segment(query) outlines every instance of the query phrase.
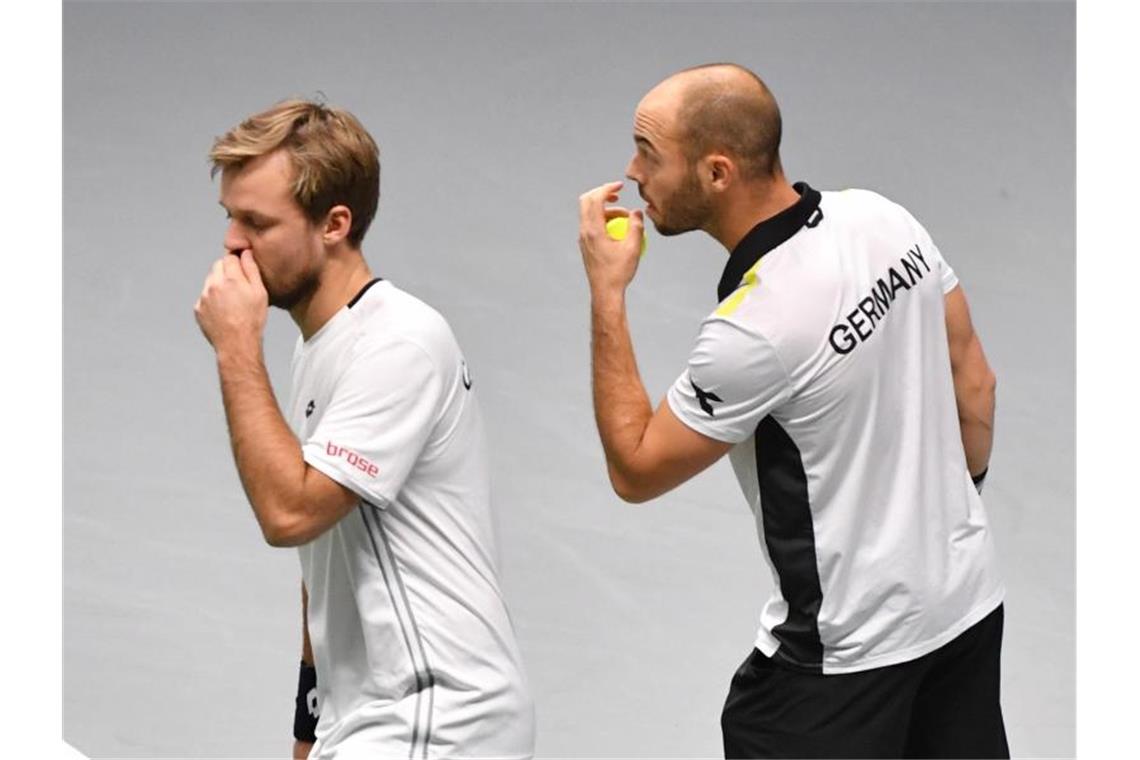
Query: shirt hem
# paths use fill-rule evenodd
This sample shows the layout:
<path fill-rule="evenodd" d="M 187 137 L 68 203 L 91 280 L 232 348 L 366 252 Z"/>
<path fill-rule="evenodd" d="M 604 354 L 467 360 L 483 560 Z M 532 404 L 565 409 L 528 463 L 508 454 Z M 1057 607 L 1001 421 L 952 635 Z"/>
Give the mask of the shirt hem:
<path fill-rule="evenodd" d="M 1006 590 L 1003 585 L 993 594 L 974 608 L 944 632 L 919 644 L 900 651 L 887 653 L 868 658 L 849 664 L 832 664 L 825 661 L 822 664 L 822 674 L 833 675 L 853 673 L 895 665 L 915 660 L 942 647 L 993 612 L 1004 600 Z M 778 643 L 773 647 L 769 632 L 761 629 L 754 647 L 770 658 L 774 656 L 779 647 Z"/>

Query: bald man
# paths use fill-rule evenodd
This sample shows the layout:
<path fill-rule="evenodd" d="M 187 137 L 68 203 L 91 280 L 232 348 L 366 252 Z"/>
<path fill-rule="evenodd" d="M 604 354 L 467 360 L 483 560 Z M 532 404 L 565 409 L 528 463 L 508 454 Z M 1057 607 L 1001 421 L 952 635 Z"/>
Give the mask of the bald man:
<path fill-rule="evenodd" d="M 921 224 L 901 206 L 865 189 L 824 192 L 785 179 L 779 155 L 782 122 L 775 98 L 757 75 L 737 65 L 719 64 L 682 71 L 653 88 L 637 106 L 633 133 L 636 151 L 625 172 L 646 202 L 644 211 L 616 207 L 621 182 L 606 183 L 580 197 L 580 246 L 591 292 L 594 411 L 613 489 L 625 501 L 642 502 L 665 493 L 728 454 L 754 519 L 775 588 L 763 609 L 755 645 L 732 679 L 721 720 L 726 757 L 1009 757 L 998 693 L 1004 591 L 980 494 L 992 446 L 995 379 L 976 336 L 959 280 Z M 626 317 L 625 292 L 637 269 L 645 215 L 666 237 L 703 229 L 730 253 L 717 284 L 716 307 L 702 323 L 687 366 L 654 412 L 638 373 Z M 605 221 L 614 216 L 630 216 L 630 234 L 620 242 L 606 236 Z"/>

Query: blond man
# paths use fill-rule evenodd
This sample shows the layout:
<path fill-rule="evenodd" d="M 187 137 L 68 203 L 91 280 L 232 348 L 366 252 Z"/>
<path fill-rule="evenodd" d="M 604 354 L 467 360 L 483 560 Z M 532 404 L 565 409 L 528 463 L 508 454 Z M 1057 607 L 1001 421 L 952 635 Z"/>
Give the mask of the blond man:
<path fill-rule="evenodd" d="M 486 756 L 517 759 L 533 755 L 533 707 L 508 614 L 499 587 L 483 427 L 467 363 L 446 321 L 434 309 L 372 273 L 360 247 L 378 206 L 380 168 L 378 147 L 359 121 L 347 111 L 293 99 L 250 117 L 216 140 L 210 153 L 214 173 L 221 173 L 220 202 L 229 217 L 222 257 L 213 265 L 194 311 L 200 328 L 215 350 L 232 449 L 241 482 L 267 543 L 298 548 L 303 574 L 303 650 L 294 727 L 294 756 L 316 758 Z M 262 335 L 269 305 L 287 310 L 301 332 L 293 356 L 291 394 L 283 412 L 278 408 L 262 357 Z"/>

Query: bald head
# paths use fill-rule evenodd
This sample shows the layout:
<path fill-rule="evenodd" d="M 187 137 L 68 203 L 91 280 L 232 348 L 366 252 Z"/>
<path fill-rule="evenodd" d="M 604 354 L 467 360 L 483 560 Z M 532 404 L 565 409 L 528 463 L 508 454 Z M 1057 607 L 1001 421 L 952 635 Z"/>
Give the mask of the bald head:
<path fill-rule="evenodd" d="M 691 162 L 711 153 L 723 152 L 735 161 L 745 182 L 772 178 L 781 171 L 779 153 L 782 128 L 779 108 L 771 92 L 758 76 L 741 65 L 720 63 L 700 66 L 681 71 L 659 84 L 646 98 L 671 103 L 675 122 L 675 134 Z"/>

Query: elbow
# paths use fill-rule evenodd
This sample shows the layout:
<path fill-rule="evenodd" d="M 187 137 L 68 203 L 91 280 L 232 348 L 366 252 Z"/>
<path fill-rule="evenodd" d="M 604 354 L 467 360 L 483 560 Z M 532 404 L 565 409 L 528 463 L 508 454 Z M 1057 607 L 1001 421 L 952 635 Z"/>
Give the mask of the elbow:
<path fill-rule="evenodd" d="M 959 385 L 955 389 L 957 400 L 959 422 L 964 426 L 977 426 L 992 430 L 996 395 L 996 376 L 987 369 L 984 373 L 979 373 Z"/>
<path fill-rule="evenodd" d="M 626 503 L 635 504 L 642 504 L 657 495 L 646 488 L 634 478 L 620 472 L 611 467 L 609 472 L 611 485 L 616 495 Z"/>
<path fill-rule="evenodd" d="M 264 539 L 269 546 L 276 548 L 287 548 L 301 545 L 306 542 L 301 539 L 298 533 L 284 528 L 271 528 L 263 526 L 262 530 Z"/>
<path fill-rule="evenodd" d="M 979 393 L 983 401 L 983 407 L 987 412 L 986 416 L 991 427 L 992 423 L 996 400 L 996 375 L 988 368 L 980 383 Z"/>
<path fill-rule="evenodd" d="M 615 484 L 614 489 L 617 496 L 627 503 L 632 504 L 641 504 L 651 499 L 652 495 L 627 487 L 619 487 Z"/>
<path fill-rule="evenodd" d="M 992 405 L 996 392 L 996 375 L 988 368 L 983 371 L 979 371 L 965 377 L 956 379 L 955 386 L 955 392 L 960 404 L 964 402 L 972 406 L 978 404 L 988 407 Z"/>
<path fill-rule="evenodd" d="M 302 545 L 305 542 L 296 540 L 291 536 L 287 535 L 267 534 L 265 536 L 266 543 L 273 548 L 289 548 Z"/>
<path fill-rule="evenodd" d="M 264 539 L 268 545 L 277 548 L 284 548 L 300 546 L 308 542 L 312 538 L 305 526 L 299 519 L 281 516 L 261 521 L 261 528 Z"/>

